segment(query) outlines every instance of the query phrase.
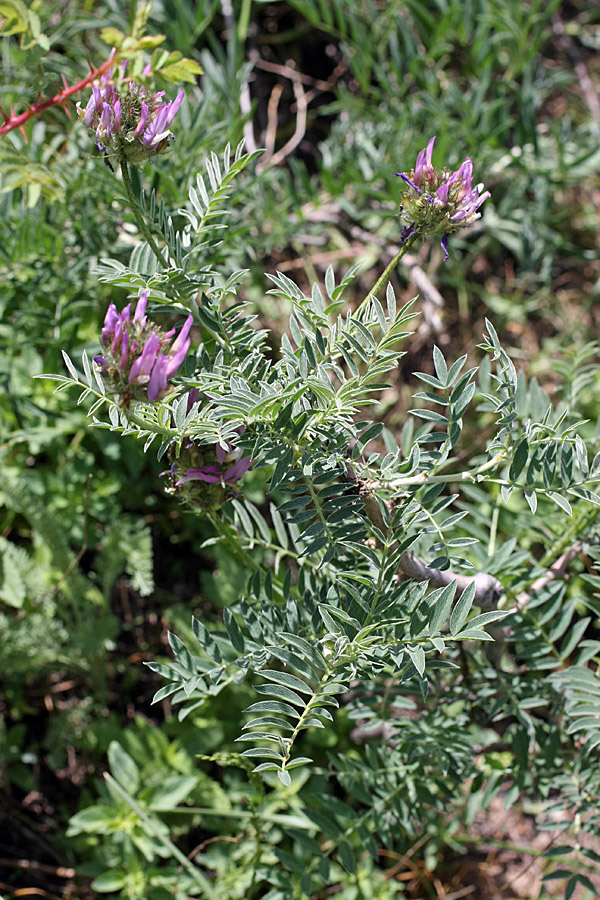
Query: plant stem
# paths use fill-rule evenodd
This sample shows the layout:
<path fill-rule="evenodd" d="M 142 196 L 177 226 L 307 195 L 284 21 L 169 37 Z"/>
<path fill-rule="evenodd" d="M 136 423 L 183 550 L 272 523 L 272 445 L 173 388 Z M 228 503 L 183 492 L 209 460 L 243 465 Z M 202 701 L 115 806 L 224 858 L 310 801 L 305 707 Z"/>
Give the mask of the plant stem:
<path fill-rule="evenodd" d="M 223 538 L 233 557 L 242 565 L 247 567 L 254 572 L 260 568 L 259 564 L 253 558 L 233 537 L 229 525 L 221 519 L 217 513 L 210 511 L 208 516 L 219 535 Z"/>
<path fill-rule="evenodd" d="M 499 465 L 505 458 L 505 451 L 501 450 L 491 459 L 474 469 L 452 474 L 440 475 L 431 475 L 427 472 L 422 472 L 414 476 L 402 477 L 386 483 L 386 487 L 390 487 L 393 490 L 402 486 L 441 483 L 447 483 L 465 481 L 472 483 L 476 483 L 478 476 L 491 469 Z"/>
<path fill-rule="evenodd" d="M 217 895 L 211 883 L 208 879 L 157 826 L 153 821 L 140 807 L 132 796 L 110 774 L 105 773 L 105 780 L 114 788 L 137 815 L 143 825 L 146 834 L 151 833 L 154 838 L 158 840 L 173 858 L 177 860 L 188 873 L 196 885 L 201 888 L 208 900 L 217 900 Z"/>
<path fill-rule="evenodd" d="M 583 508 L 580 514 L 576 516 L 571 526 L 540 560 L 538 565 L 543 568 L 548 568 L 563 552 L 575 540 L 583 535 L 588 527 L 593 523 L 600 513 L 600 507 L 596 506 L 592 506 Z"/>
<path fill-rule="evenodd" d="M 66 109 L 66 101 L 74 94 L 81 91 L 119 62 L 119 56 L 114 49 L 107 60 L 98 67 L 94 69 L 83 79 L 72 86 L 60 89 L 57 94 L 46 100 L 33 103 L 24 113 L 5 117 L 5 122 L 0 128 L 0 136 L 18 128 L 23 130 L 23 125 L 31 118 L 54 106 L 60 106 Z"/>
<path fill-rule="evenodd" d="M 371 297 L 375 297 L 382 286 L 387 280 L 405 254 L 415 241 L 418 235 L 413 234 L 406 240 L 396 255 L 395 255 L 373 287 L 367 294 L 352 315 L 356 317 L 357 313 L 364 307 Z"/>
<path fill-rule="evenodd" d="M 134 195 L 127 161 L 121 157 L 120 164 L 123 183 L 132 212 L 140 233 L 145 239 L 157 259 L 165 269 L 169 267 L 168 261 L 154 240 L 145 221 L 137 200 Z"/>

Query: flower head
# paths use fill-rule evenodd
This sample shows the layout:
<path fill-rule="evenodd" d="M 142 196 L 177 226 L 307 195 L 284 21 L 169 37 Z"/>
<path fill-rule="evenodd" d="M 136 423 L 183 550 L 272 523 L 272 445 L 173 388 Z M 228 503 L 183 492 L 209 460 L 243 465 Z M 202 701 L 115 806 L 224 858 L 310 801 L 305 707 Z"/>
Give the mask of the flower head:
<path fill-rule="evenodd" d="M 110 76 L 106 73 L 99 84 L 92 87 L 92 94 L 85 108 L 77 107 L 78 114 L 86 126 L 95 132 L 97 145 L 106 156 L 119 162 L 123 159 L 136 163 L 157 155 L 168 147 L 174 138 L 170 127 L 183 99 L 184 93 L 181 89 L 174 101 L 163 102 L 164 92 L 152 92 L 142 85 L 132 80 L 122 83 L 118 87 L 110 81 Z"/>
<path fill-rule="evenodd" d="M 170 478 L 170 485 L 167 492 L 176 493 L 186 502 L 195 508 L 206 510 L 217 508 L 236 495 L 235 486 L 251 467 L 252 463 L 251 457 L 242 455 L 243 451 L 236 449 L 229 440 L 224 448 L 220 443 L 214 446 L 200 445 L 189 439 L 185 439 L 178 457 L 166 473 Z M 188 403 L 188 413 L 197 401 L 193 390 L 192 403 Z"/>
<path fill-rule="evenodd" d="M 165 332 L 148 320 L 146 315 L 147 291 L 139 297 L 132 319 L 130 303 L 119 314 L 114 303 L 109 304 L 101 334 L 103 355 L 93 357 L 113 394 L 120 394 L 126 403 L 133 399 L 146 399 L 150 402 L 160 399 L 169 391 L 168 380 L 175 374 L 185 357 L 190 345 L 189 334 L 193 319 L 189 315 L 171 346 L 167 349 L 175 331 Z"/>
<path fill-rule="evenodd" d="M 442 234 L 442 246 L 447 260 L 447 239 L 452 232 L 473 224 L 480 216 L 479 208 L 490 195 L 489 191 L 483 192 L 483 184 L 472 185 L 473 165 L 468 157 L 455 172 L 451 173 L 445 168 L 437 170 L 432 163 L 432 155 L 435 138 L 434 136 L 425 148 L 418 154 L 414 169 L 407 173 L 397 173 L 409 187 L 403 197 L 399 212 L 400 217 L 405 224 L 402 235 L 404 241 L 413 234 L 421 235 Z"/>

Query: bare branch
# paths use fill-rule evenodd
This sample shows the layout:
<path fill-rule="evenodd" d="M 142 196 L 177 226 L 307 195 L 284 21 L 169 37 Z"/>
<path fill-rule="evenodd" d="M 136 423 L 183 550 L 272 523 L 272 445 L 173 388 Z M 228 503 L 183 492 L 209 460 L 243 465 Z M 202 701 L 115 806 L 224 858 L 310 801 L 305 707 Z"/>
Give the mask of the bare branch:
<path fill-rule="evenodd" d="M 470 584 L 475 583 L 475 592 L 474 603 L 485 610 L 496 609 L 503 592 L 503 587 L 500 581 L 490 574 L 483 572 L 472 575 L 457 574 L 449 570 L 442 570 L 429 567 L 415 556 L 411 551 L 407 551 L 400 556 L 399 569 L 402 574 L 417 581 L 428 581 L 432 587 L 443 587 L 455 580 L 458 591 L 463 591 Z M 361 498 L 365 506 L 366 515 L 377 528 L 385 533 L 386 529 L 379 504 L 373 493 L 360 488 L 355 472 L 350 465 L 346 464 L 349 480 L 358 486 Z"/>

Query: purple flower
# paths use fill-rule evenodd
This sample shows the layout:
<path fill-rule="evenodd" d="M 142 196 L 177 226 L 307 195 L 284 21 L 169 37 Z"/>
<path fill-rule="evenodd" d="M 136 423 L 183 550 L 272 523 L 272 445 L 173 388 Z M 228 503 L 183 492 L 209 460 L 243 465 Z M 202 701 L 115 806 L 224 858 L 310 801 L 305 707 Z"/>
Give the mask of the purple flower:
<path fill-rule="evenodd" d="M 397 173 L 409 188 L 403 196 L 399 214 L 405 224 L 402 233 L 402 241 L 415 234 L 422 236 L 437 234 L 442 234 L 441 244 L 447 260 L 447 244 L 449 235 L 454 231 L 472 225 L 480 216 L 479 208 L 490 195 L 489 191 L 483 192 L 483 184 L 472 185 L 473 165 L 468 157 L 455 172 L 451 173 L 445 168 L 437 170 L 432 163 L 432 154 L 435 141 L 434 136 L 417 157 L 414 169 L 407 173 Z"/>
<path fill-rule="evenodd" d="M 176 487 L 190 481 L 198 480 L 208 483 L 220 483 L 223 485 L 232 485 L 239 481 L 246 472 L 251 468 L 252 462 L 251 457 L 241 457 L 230 467 L 223 471 L 222 467 L 226 454 L 218 444 L 216 450 L 217 459 L 221 467 L 213 465 L 206 465 L 200 468 L 196 467 L 188 468 L 182 477 L 176 483 Z M 222 453 L 218 453 L 221 449 Z"/>
<path fill-rule="evenodd" d="M 94 130 L 97 143 L 106 155 L 119 162 L 124 159 L 130 162 L 140 162 L 165 150 L 174 138 L 170 128 L 184 97 L 183 89 L 179 91 L 175 100 L 163 102 L 164 92 L 152 92 L 135 81 L 121 82 L 118 87 L 111 83 L 108 73 L 103 76 L 98 85 L 93 86 L 91 96 L 84 110 L 78 104 L 78 114 L 87 127 Z"/>
<path fill-rule="evenodd" d="M 188 352 L 191 340 L 189 335 L 193 320 L 192 315 L 188 316 L 175 340 L 168 346 L 175 331 L 164 332 L 146 317 L 148 291 L 140 295 L 131 320 L 131 304 L 127 305 L 119 315 L 112 301 L 107 311 L 100 336 L 104 354 L 93 358 L 113 393 L 121 394 L 124 403 L 146 396 L 150 403 L 163 397 L 169 391 L 168 380 L 174 376 Z"/>
<path fill-rule="evenodd" d="M 200 398 L 200 393 L 198 388 L 194 388 L 189 391 L 187 401 L 186 416 L 192 410 L 193 406 L 199 402 Z"/>

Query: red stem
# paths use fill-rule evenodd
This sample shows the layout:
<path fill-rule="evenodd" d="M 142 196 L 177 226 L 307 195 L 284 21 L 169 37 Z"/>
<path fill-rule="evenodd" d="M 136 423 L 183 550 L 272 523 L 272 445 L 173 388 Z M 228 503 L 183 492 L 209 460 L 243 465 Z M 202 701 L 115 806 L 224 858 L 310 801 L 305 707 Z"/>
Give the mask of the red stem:
<path fill-rule="evenodd" d="M 17 116 L 13 115 L 9 116 L 2 112 L 5 122 L 0 128 L 0 136 L 18 128 L 23 129 L 24 123 L 51 107 L 64 105 L 65 101 L 72 95 L 82 90 L 106 71 L 114 66 L 117 61 L 116 49 L 113 49 L 108 59 L 101 66 L 92 70 L 88 76 L 73 86 L 65 88 L 52 97 L 42 102 L 36 102 L 25 112 Z"/>

